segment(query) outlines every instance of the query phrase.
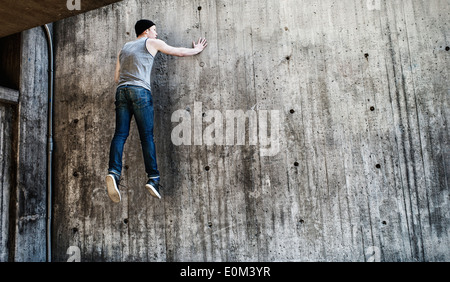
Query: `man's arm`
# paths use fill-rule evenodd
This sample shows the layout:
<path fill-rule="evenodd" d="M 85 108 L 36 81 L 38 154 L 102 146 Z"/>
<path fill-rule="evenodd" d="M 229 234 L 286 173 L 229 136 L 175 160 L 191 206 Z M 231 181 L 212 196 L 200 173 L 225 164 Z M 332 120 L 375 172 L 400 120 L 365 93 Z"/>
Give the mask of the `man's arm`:
<path fill-rule="evenodd" d="M 147 47 L 151 54 L 155 55 L 159 51 L 165 54 L 170 55 L 181 57 L 192 56 L 196 55 L 203 51 L 206 47 L 208 45 L 206 39 L 200 38 L 197 43 L 193 42 L 193 48 L 173 47 L 169 45 L 163 41 L 159 39 L 151 39 L 147 40 Z"/>
<path fill-rule="evenodd" d="M 120 51 L 117 57 L 116 67 L 115 74 L 115 82 L 118 83 L 119 83 L 120 73 Z"/>

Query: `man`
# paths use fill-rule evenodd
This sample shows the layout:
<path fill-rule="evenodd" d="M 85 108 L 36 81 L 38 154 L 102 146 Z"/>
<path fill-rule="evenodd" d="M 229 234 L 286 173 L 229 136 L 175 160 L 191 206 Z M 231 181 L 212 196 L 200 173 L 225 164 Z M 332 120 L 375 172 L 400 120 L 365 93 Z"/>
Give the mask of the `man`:
<path fill-rule="evenodd" d="M 134 116 L 139 132 L 148 180 L 145 187 L 153 197 L 161 199 L 160 190 L 160 176 L 157 166 L 157 160 L 153 134 L 154 116 L 150 79 L 154 58 L 158 52 L 180 57 L 193 56 L 202 52 L 207 45 L 206 39 L 200 38 L 197 43 L 193 42 L 193 48 L 172 47 L 157 38 L 156 26 L 151 20 L 139 20 L 135 26 L 137 39 L 125 44 L 118 56 L 115 75 L 115 80 L 118 85 L 115 98 L 116 114 L 116 127 L 114 136 L 111 142 L 108 173 L 106 180 L 108 194 L 112 201 L 118 204 L 122 199 L 118 188 L 122 169 L 122 158 L 124 145 L 129 134 L 131 118 Z"/>

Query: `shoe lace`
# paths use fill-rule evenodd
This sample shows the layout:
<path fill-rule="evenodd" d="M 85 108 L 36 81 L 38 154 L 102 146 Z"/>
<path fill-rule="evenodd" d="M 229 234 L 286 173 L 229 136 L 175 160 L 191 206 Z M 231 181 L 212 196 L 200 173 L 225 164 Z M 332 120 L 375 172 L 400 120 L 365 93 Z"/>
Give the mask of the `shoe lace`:
<path fill-rule="evenodd" d="M 124 179 L 125 178 L 121 178 L 119 181 L 118 186 L 120 186 L 126 188 L 127 188 L 127 186 L 122 184 Z"/>
<path fill-rule="evenodd" d="M 159 181 L 154 181 L 150 179 L 149 181 L 150 181 L 156 184 L 157 185 L 159 189 L 164 189 L 164 188 L 160 183 Z"/>

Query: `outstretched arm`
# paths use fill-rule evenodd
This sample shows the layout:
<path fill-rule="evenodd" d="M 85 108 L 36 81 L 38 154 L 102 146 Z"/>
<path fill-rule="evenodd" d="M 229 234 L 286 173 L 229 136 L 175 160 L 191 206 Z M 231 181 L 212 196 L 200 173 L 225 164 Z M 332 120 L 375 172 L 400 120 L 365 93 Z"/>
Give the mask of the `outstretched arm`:
<path fill-rule="evenodd" d="M 208 44 L 205 38 L 200 38 L 197 43 L 193 42 L 193 48 L 173 47 L 169 45 L 163 41 L 159 39 L 151 39 L 147 40 L 147 48 L 151 54 L 155 54 L 159 51 L 165 54 L 181 57 L 189 56 L 193 56 L 199 54 L 205 49 Z"/>

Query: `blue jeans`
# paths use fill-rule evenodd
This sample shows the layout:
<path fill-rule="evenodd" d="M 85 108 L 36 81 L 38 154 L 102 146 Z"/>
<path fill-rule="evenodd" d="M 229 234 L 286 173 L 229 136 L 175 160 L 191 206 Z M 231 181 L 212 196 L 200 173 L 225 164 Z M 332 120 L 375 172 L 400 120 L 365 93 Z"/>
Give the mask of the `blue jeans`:
<path fill-rule="evenodd" d="M 117 88 L 115 100 L 116 112 L 116 124 L 115 133 L 111 143 L 109 161 L 109 166 L 108 173 L 114 173 L 120 177 L 122 170 L 122 161 L 124 146 L 129 134 L 131 120 L 134 114 L 140 137 L 146 173 L 149 178 L 158 179 L 160 175 L 157 166 L 157 159 L 153 133 L 154 123 L 154 113 L 152 97 L 150 91 L 144 88 L 137 86 L 126 85 Z"/>

